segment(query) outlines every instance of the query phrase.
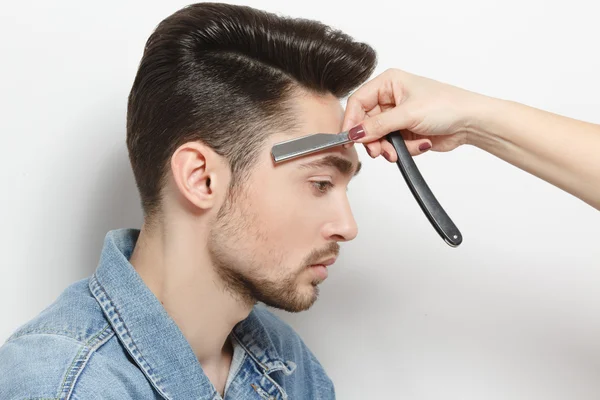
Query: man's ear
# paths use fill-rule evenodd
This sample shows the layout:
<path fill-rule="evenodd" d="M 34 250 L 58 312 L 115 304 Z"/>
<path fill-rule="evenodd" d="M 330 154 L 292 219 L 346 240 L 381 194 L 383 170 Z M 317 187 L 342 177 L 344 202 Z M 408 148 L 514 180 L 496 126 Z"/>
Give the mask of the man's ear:
<path fill-rule="evenodd" d="M 197 208 L 206 210 L 212 208 L 222 195 L 221 191 L 227 186 L 224 166 L 220 156 L 215 153 L 211 148 L 199 142 L 187 142 L 179 147 L 174 153 L 171 158 L 171 169 L 175 184 L 179 192 L 186 200 Z"/>

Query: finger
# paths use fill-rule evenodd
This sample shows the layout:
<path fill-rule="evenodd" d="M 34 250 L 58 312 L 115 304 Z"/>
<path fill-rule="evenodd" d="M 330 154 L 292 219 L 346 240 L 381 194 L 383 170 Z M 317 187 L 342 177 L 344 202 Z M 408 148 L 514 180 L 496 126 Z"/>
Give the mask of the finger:
<path fill-rule="evenodd" d="M 377 105 L 372 109 L 367 112 L 365 112 L 363 118 L 357 121 L 359 122 L 356 123 L 363 121 L 363 120 L 374 116 L 382 112 L 383 112 L 383 110 L 381 106 Z M 349 130 L 351 128 L 356 125 L 352 122 L 344 121 L 341 132 L 345 132 Z"/>
<path fill-rule="evenodd" d="M 393 131 L 400 130 L 411 129 L 414 124 L 413 118 L 407 110 L 407 105 L 402 105 L 373 116 L 362 121 L 361 124 L 350 129 L 350 138 L 356 142 L 361 143 L 366 143 L 378 140 L 382 137 Z"/>
<path fill-rule="evenodd" d="M 368 154 L 373 158 L 374 158 L 378 157 L 381 153 L 381 145 L 379 141 L 374 141 L 376 142 L 372 142 L 365 144 L 365 148 L 366 148 Z"/>
<path fill-rule="evenodd" d="M 375 107 L 385 105 L 392 105 L 400 104 L 403 93 L 401 83 L 395 81 L 396 77 L 393 71 L 386 71 L 362 86 L 353 94 L 348 99 L 345 112 L 343 126 L 344 131 L 360 123 Z"/>
<path fill-rule="evenodd" d="M 411 156 L 417 156 L 426 152 L 432 148 L 432 144 L 430 140 L 426 139 L 420 139 L 416 140 L 405 140 L 406 146 Z M 396 151 L 392 144 L 387 140 L 387 139 L 383 139 L 380 141 L 381 145 L 381 153 L 387 161 L 392 162 L 396 162 L 398 158 Z"/>
<path fill-rule="evenodd" d="M 380 141 L 381 145 L 381 152 L 383 156 L 387 161 L 392 162 L 396 162 L 398 158 L 397 154 L 393 145 L 385 138 Z"/>
<path fill-rule="evenodd" d="M 391 104 L 383 104 L 379 105 L 379 104 L 367 112 L 366 113 L 366 118 L 374 117 L 375 116 L 379 114 L 395 107 L 395 105 Z"/>
<path fill-rule="evenodd" d="M 342 133 L 348 130 L 356 125 L 367 117 L 367 112 L 363 110 L 360 106 L 355 106 L 351 108 L 347 106 L 345 111 L 344 118 L 342 126 Z"/>
<path fill-rule="evenodd" d="M 421 139 L 417 140 L 409 140 L 405 141 L 407 149 L 412 156 L 416 156 L 422 154 L 426 152 L 432 148 L 432 144 L 430 140 L 426 139 Z"/>
<path fill-rule="evenodd" d="M 383 111 L 382 106 L 378 104 L 370 110 L 366 112 L 366 115 L 369 117 L 375 116 Z"/>
<path fill-rule="evenodd" d="M 357 108 L 353 111 L 347 106 L 344 117 L 344 120 L 342 126 L 342 131 L 346 131 L 355 126 L 365 119 L 365 118 L 372 117 L 390 109 L 393 109 L 396 105 L 395 101 L 391 98 L 392 94 L 385 94 L 380 91 L 378 99 L 379 103 L 369 108 Z"/>

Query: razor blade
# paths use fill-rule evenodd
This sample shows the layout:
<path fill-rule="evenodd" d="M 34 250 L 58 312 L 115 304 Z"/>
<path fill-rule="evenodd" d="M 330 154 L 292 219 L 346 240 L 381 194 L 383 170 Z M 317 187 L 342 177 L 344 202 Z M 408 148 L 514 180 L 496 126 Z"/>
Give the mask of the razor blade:
<path fill-rule="evenodd" d="M 397 165 L 406 183 L 417 202 L 431 224 L 446 243 L 452 247 L 458 247 L 462 242 L 462 235 L 454 223 L 437 200 L 421 174 L 407 148 L 403 138 L 398 130 L 387 135 L 386 139 L 392 144 L 398 156 Z M 343 132 L 339 134 L 326 134 L 318 133 L 278 143 L 273 146 L 271 151 L 274 162 L 278 163 L 321 151 L 348 143 L 353 142 L 349 137 L 348 132 Z"/>
<path fill-rule="evenodd" d="M 348 143 L 352 142 L 347 131 L 337 134 L 330 134 L 318 133 L 278 143 L 272 147 L 272 156 L 275 162 L 277 163 L 303 156 Z"/>

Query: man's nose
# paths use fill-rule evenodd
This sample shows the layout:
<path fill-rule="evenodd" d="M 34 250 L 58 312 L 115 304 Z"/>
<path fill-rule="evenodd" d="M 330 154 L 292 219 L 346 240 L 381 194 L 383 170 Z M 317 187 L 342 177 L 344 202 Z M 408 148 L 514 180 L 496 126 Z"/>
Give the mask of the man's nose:
<path fill-rule="evenodd" d="M 325 239 L 340 242 L 350 241 L 357 237 L 358 232 L 358 228 L 349 204 L 347 200 L 330 216 L 332 217 L 328 223 L 323 227 L 323 232 Z"/>

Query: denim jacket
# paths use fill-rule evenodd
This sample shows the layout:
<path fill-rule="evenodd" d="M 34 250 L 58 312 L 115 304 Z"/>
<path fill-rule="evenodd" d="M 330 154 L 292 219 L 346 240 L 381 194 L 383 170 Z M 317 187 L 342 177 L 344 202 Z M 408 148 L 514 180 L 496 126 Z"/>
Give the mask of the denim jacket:
<path fill-rule="evenodd" d="M 66 289 L 55 302 L 15 332 L 0 349 L 0 400 L 108 399 L 222 399 L 205 374 L 192 349 L 177 326 L 128 261 L 139 234 L 138 230 L 123 229 L 109 232 L 106 237 L 98 268 L 90 278 L 75 283 Z M 331 399 L 335 397 L 333 384 L 318 361 L 292 328 L 261 306 L 256 306 L 247 318 L 236 325 L 231 334 L 234 353 L 223 399 Z"/>

